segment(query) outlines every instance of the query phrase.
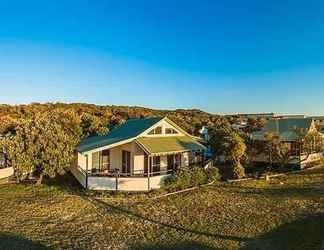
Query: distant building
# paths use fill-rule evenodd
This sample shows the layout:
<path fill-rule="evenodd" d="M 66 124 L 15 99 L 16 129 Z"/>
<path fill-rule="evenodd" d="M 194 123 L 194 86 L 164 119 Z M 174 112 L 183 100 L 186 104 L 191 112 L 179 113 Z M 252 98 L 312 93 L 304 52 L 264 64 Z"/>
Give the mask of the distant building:
<path fill-rule="evenodd" d="M 311 116 L 310 119 L 311 117 L 314 121 L 317 127 L 319 132 L 324 133 L 324 116 Z"/>
<path fill-rule="evenodd" d="M 206 141 L 210 140 L 209 139 L 208 127 L 207 126 L 203 126 L 199 131 L 200 134 L 202 138 Z"/>
<path fill-rule="evenodd" d="M 322 152 L 319 153 L 314 151 L 310 154 L 306 152 L 302 144 L 299 140 L 297 129 L 302 129 L 306 131 L 306 133 L 317 131 L 317 129 L 314 120 L 311 118 L 284 118 L 280 119 L 275 119 L 269 120 L 261 131 L 254 132 L 252 135 L 252 140 L 257 141 L 264 141 L 266 133 L 271 133 L 278 136 L 280 140 L 280 142 L 285 144 L 288 146 L 290 157 L 290 164 L 299 164 L 301 166 L 312 161 L 316 161 L 322 156 Z M 266 162 L 270 159 L 263 152 L 255 157 L 252 161 L 257 162 Z"/>
<path fill-rule="evenodd" d="M 270 119 L 274 117 L 276 115 L 273 113 L 236 113 L 238 114 L 226 115 L 226 117 L 233 117 L 245 119 L 252 118 L 261 118 Z"/>
<path fill-rule="evenodd" d="M 299 119 L 306 118 L 307 116 L 303 114 L 287 114 L 289 115 L 285 114 L 287 115 L 276 115 L 272 118 L 279 119 L 289 119 L 287 118 L 294 119 Z"/>
<path fill-rule="evenodd" d="M 5 168 L 7 164 L 6 165 L 6 161 L 5 154 L 1 152 L 0 152 L 0 168 Z"/>

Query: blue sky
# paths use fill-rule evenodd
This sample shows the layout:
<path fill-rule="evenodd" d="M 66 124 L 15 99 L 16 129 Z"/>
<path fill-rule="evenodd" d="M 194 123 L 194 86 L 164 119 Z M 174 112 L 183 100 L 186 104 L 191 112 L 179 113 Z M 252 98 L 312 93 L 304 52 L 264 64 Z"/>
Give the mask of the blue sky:
<path fill-rule="evenodd" d="M 81 0 L 59 1 L 12 1 L 0 0 L 0 103 L 20 103 L 56 101 L 132 105 L 166 109 L 183 108 L 199 108 L 212 113 L 262 112 L 324 114 L 324 2 L 312 0 L 305 1 L 253 0 L 239 1 L 229 0 L 179 1 L 173 0 L 85 1 Z"/>

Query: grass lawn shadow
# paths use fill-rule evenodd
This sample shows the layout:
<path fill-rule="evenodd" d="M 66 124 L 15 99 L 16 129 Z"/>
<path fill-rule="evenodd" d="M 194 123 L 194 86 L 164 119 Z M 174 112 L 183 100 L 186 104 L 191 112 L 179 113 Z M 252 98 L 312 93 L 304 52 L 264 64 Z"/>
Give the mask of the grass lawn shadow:
<path fill-rule="evenodd" d="M 274 249 L 278 250 L 285 249 L 324 249 L 324 213 L 308 216 L 295 221 L 291 223 L 285 224 L 278 228 L 252 240 L 246 243 L 243 249 Z"/>
<path fill-rule="evenodd" d="M 219 248 L 214 248 L 201 243 L 200 243 L 193 241 L 183 241 L 181 242 L 169 244 L 168 243 L 148 244 L 136 243 L 129 246 L 129 250 L 216 250 Z"/>
<path fill-rule="evenodd" d="M 25 238 L 21 236 L 8 233 L 4 233 L 0 232 L 0 250 L 4 249 L 9 250 L 7 249 L 14 250 L 18 250 L 22 249 L 27 250 L 46 250 L 51 249 L 38 242 L 35 242 Z"/>

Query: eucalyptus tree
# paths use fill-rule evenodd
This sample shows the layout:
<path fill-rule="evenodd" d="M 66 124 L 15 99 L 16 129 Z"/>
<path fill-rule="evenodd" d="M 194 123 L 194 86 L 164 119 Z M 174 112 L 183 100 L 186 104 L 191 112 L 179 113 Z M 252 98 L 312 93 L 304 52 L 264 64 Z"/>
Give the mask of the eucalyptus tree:
<path fill-rule="evenodd" d="M 29 176 L 29 174 L 34 173 L 39 177 L 37 184 L 42 183 L 44 177 L 54 177 L 59 174 L 64 174 L 73 162 L 75 148 L 81 137 L 80 118 L 71 111 L 60 112 L 56 111 L 50 111 L 43 113 L 37 113 L 32 117 L 25 119 L 20 119 L 15 128 L 15 133 L 11 136 L 6 136 L 0 139 L 0 145 L 6 152 L 9 162 L 14 169 L 18 180 L 21 180 Z"/>

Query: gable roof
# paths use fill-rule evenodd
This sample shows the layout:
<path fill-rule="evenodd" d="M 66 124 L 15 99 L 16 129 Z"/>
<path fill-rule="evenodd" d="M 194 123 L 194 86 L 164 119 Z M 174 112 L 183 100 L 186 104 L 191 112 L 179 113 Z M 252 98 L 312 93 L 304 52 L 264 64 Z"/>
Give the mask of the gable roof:
<path fill-rule="evenodd" d="M 106 146 L 126 140 L 133 138 L 139 135 L 151 127 L 158 122 L 164 118 L 158 117 L 152 117 L 154 118 L 136 119 L 129 119 L 123 124 L 117 127 L 110 132 L 106 135 L 102 136 L 94 136 L 83 139 L 77 147 L 77 151 L 82 153 L 88 151 L 101 147 Z"/>
<path fill-rule="evenodd" d="M 169 137 L 141 137 L 136 139 L 136 142 L 141 146 L 149 153 L 154 155 L 155 154 L 180 152 L 191 151 L 205 150 L 207 148 L 201 144 L 194 139 L 194 138 L 187 136 L 171 136 Z"/>
<path fill-rule="evenodd" d="M 280 139 L 284 141 L 294 141 L 299 138 L 295 130 L 298 129 L 304 129 L 307 131 L 310 129 L 313 121 L 313 119 L 309 118 L 288 118 L 286 119 L 277 119 L 269 120 L 266 124 L 264 128 L 260 131 L 255 132 L 252 134 L 252 138 L 256 140 L 264 140 L 264 137 L 265 133 L 269 133 L 270 132 L 274 134 L 279 135 Z"/>

